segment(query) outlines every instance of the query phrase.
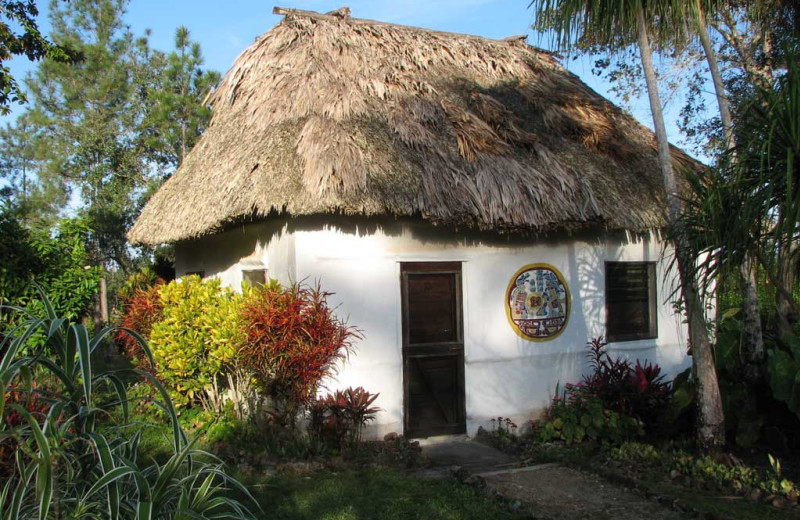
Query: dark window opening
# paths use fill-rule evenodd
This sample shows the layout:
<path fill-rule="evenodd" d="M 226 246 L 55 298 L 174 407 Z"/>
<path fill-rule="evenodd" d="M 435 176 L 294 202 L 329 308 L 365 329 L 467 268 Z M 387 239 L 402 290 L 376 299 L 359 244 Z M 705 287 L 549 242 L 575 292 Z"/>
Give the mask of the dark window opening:
<path fill-rule="evenodd" d="M 615 342 L 657 338 L 657 319 L 655 263 L 651 262 L 606 262 L 606 333 L 609 342 Z"/>
<path fill-rule="evenodd" d="M 251 287 L 254 287 L 266 285 L 268 279 L 267 275 L 268 273 L 267 269 L 254 269 L 250 270 L 243 270 L 242 275 L 243 281 L 247 282 Z"/>

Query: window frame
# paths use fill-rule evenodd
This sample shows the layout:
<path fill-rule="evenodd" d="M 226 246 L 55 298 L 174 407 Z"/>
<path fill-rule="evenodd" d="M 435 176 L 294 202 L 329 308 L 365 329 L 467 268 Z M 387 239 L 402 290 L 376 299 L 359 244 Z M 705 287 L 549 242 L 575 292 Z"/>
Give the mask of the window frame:
<path fill-rule="evenodd" d="M 269 272 L 268 268 L 264 267 L 253 267 L 251 268 L 242 268 L 241 270 L 242 282 L 248 281 L 251 287 L 262 286 L 268 285 L 270 279 L 269 276 Z M 262 282 L 256 282 L 256 284 L 250 283 L 246 278 L 246 273 L 252 273 L 255 272 L 259 272 L 263 273 L 264 281 Z"/>
<path fill-rule="evenodd" d="M 658 339 L 658 315 L 657 296 L 656 261 L 606 261 L 604 266 L 605 284 L 605 292 L 604 296 L 606 337 L 608 342 L 625 342 L 654 339 Z M 645 266 L 647 270 L 647 307 L 648 327 L 646 331 L 633 331 L 629 330 L 619 331 L 612 331 L 609 326 L 610 322 L 609 318 L 612 313 L 609 298 L 612 287 L 609 267 L 613 265 Z"/>

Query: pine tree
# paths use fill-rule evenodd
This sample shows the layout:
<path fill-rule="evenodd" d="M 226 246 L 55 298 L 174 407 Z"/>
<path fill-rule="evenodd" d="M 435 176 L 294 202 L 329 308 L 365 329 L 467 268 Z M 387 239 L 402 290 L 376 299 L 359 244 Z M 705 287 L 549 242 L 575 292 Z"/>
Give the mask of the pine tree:
<path fill-rule="evenodd" d="M 23 113 L 17 120 L 0 128 L 0 178 L 6 182 L 6 197 L 11 207 L 15 208 L 15 214 L 30 227 L 47 227 L 54 224 L 68 201 L 69 191 L 61 176 L 57 175 L 53 176 L 42 175 L 40 170 L 44 151 L 50 148 L 50 136 L 44 129 L 32 123 L 29 113 Z"/>
<path fill-rule="evenodd" d="M 215 71 L 208 71 L 201 68 L 204 62 L 200 46 L 197 42 L 191 41 L 189 30 L 181 25 L 175 32 L 175 49 L 168 55 L 155 55 L 150 64 L 161 62 L 163 67 L 149 88 L 150 103 L 146 117 L 145 124 L 150 134 L 148 141 L 154 159 L 169 173 L 181 163 L 188 152 L 194 145 L 210 120 L 211 110 L 202 103 L 209 92 L 220 80 L 220 74 Z"/>
<path fill-rule="evenodd" d="M 142 121 L 144 99 L 133 83 L 134 70 L 142 61 L 135 55 L 141 50 L 122 20 L 126 4 L 125 0 L 72 0 L 69 4 L 51 3 L 52 37 L 56 43 L 78 50 L 84 59 L 75 65 L 44 60 L 27 82 L 33 102 L 30 120 L 50 134 L 50 143 L 42 158 L 40 176 L 49 177 L 59 175 L 80 194 L 90 227 L 94 230 L 94 247 L 95 261 L 104 265 L 112 262 L 126 269 L 131 259 L 124 235 L 134 217 L 136 192 L 145 184 L 149 169 L 143 159 L 141 139 L 137 131 Z"/>

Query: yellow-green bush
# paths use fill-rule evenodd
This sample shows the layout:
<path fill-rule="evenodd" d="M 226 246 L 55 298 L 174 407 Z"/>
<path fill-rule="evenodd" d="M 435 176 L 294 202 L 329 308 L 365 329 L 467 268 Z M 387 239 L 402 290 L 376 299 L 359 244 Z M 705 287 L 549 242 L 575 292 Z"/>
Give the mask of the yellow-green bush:
<path fill-rule="evenodd" d="M 194 275 L 162 286 L 159 292 L 163 308 L 163 318 L 153 325 L 150 340 L 159 378 L 172 390 L 177 403 L 185 404 L 199 399 L 206 409 L 221 410 L 224 404 L 221 379 L 235 370 L 240 349 L 246 340 L 240 308 L 243 297 L 227 287 L 222 287 L 219 280 L 213 279 L 204 281 Z"/>

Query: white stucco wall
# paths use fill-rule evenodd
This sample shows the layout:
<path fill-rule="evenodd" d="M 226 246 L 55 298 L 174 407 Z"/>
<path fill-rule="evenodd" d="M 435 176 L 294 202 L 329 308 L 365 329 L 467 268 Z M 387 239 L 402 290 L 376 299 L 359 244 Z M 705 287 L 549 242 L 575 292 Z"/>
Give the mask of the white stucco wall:
<path fill-rule="evenodd" d="M 292 235 L 288 232 L 284 221 L 275 220 L 238 227 L 219 234 L 177 244 L 175 264 L 176 276 L 180 277 L 190 272 L 203 272 L 206 277 L 216 277 L 221 279 L 224 284 L 239 289 L 243 280 L 242 271 L 263 268 L 268 270 L 269 276 L 284 284 L 294 280 L 294 240 Z"/>
<path fill-rule="evenodd" d="M 462 261 L 466 411 L 468 435 L 495 416 L 510 417 L 520 425 L 546 408 L 558 383 L 577 382 L 586 369 L 586 340 L 605 333 L 604 261 L 659 261 L 663 254 L 661 244 L 647 240 L 629 240 L 623 235 L 586 239 L 565 237 L 559 240 L 521 240 L 454 233 L 421 223 L 389 221 L 378 223 L 343 219 L 334 226 L 314 219 L 253 225 L 177 247 L 176 274 L 203 269 L 207 276 L 220 276 L 225 282 L 238 287 L 241 280 L 241 261 L 259 259 L 269 266 L 270 275 L 281 280 L 319 280 L 341 315 L 365 332 L 363 342 L 329 387 L 361 386 L 381 394 L 376 404 L 383 409 L 371 431 L 374 436 L 403 429 L 403 397 L 400 262 L 435 261 Z M 507 321 L 504 304 L 506 288 L 517 270 L 529 263 L 550 263 L 563 274 L 571 290 L 572 308 L 567 327 L 559 337 L 547 342 L 529 342 L 516 334 Z M 631 358 L 647 359 L 662 366 L 666 373 L 672 376 L 688 366 L 685 328 L 672 309 L 673 278 L 665 281 L 664 262 L 659 262 L 657 275 L 658 339 L 610 344 L 611 352 Z"/>

